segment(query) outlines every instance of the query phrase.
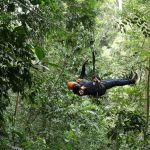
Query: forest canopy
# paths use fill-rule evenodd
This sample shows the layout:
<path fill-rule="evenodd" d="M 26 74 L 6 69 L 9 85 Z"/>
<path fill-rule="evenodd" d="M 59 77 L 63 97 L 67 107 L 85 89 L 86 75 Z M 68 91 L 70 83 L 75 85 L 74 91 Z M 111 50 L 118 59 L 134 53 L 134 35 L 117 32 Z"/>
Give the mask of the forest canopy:
<path fill-rule="evenodd" d="M 108 150 L 135 150 L 140 149 L 145 150 L 150 149 L 150 123 L 149 119 L 150 97 L 150 0 L 40 0 L 0 0 L 0 81 L 0 148 L 6 150 L 68 150 L 97 150 L 101 149 Z M 79 96 L 67 89 L 67 81 L 74 81 L 79 77 L 83 63 L 88 59 L 88 66 L 86 72 L 86 78 L 91 81 L 93 74 L 92 55 L 93 48 L 95 52 L 95 74 L 103 80 L 110 79 L 125 79 L 132 72 L 136 72 L 138 76 L 138 80 L 136 84 L 112 88 L 102 96 Z"/>

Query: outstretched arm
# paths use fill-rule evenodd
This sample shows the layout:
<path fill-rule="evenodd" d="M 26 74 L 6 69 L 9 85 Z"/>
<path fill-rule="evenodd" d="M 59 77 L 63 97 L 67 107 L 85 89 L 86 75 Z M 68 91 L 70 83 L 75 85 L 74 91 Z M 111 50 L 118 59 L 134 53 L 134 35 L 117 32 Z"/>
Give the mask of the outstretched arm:
<path fill-rule="evenodd" d="M 85 67 L 88 62 L 88 60 L 87 60 L 83 63 L 81 72 L 79 78 L 82 79 L 86 76 L 86 72 L 85 74 L 86 68 Z"/>
<path fill-rule="evenodd" d="M 93 76 L 95 76 L 95 50 L 93 48 L 92 52 L 93 64 Z"/>

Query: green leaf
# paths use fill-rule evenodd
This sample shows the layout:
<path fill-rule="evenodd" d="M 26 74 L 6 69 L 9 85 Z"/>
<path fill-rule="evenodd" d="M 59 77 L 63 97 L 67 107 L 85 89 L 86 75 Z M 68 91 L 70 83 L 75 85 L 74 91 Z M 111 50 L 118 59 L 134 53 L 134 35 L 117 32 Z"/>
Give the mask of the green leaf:
<path fill-rule="evenodd" d="M 40 60 L 42 60 L 45 56 L 44 52 L 42 48 L 38 46 L 34 46 L 35 50 L 35 53 L 39 59 Z"/>
<path fill-rule="evenodd" d="M 144 51 L 141 51 L 141 56 L 143 57 L 147 56 L 145 57 L 150 57 L 150 51 L 146 50 L 142 50 Z"/>
<path fill-rule="evenodd" d="M 49 65 L 55 68 L 60 68 L 60 66 L 56 64 L 52 63 L 48 63 Z"/>
<path fill-rule="evenodd" d="M 18 33 L 16 34 L 22 35 L 26 34 L 26 32 L 23 26 L 17 26 L 19 27 L 14 28 L 13 32 Z"/>

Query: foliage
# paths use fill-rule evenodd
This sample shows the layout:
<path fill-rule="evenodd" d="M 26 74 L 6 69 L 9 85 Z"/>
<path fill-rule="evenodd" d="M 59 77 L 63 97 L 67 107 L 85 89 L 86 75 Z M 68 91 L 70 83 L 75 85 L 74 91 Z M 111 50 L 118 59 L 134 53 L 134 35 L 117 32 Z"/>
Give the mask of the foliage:
<path fill-rule="evenodd" d="M 0 41 L 0 59 L 0 82 L 1 86 L 0 91 L 0 147 L 3 149 L 27 149 L 48 150 L 52 149 L 57 150 L 63 149 L 72 150 L 80 149 L 84 150 L 113 149 L 117 150 L 132 149 L 148 149 L 149 144 L 148 137 L 149 131 L 147 128 L 148 122 L 146 121 L 145 104 L 146 99 L 145 95 L 147 83 L 145 78 L 148 66 L 147 61 L 149 57 L 149 13 L 149 1 L 135 0 L 127 1 L 123 3 L 123 10 L 119 11 L 115 0 L 71 0 L 4 0 L 0 5 L 1 9 L 0 32 L 1 36 Z M 96 51 L 96 72 L 102 79 L 113 78 L 122 78 L 133 70 L 139 73 L 139 82 L 136 86 L 113 88 L 104 96 L 99 98 L 87 97 L 79 97 L 66 89 L 66 83 L 70 80 L 75 80 L 79 74 L 81 65 L 85 59 L 92 60 L 91 51 L 92 46 Z M 92 78 L 92 64 L 90 60 L 87 69 L 88 79 Z"/>

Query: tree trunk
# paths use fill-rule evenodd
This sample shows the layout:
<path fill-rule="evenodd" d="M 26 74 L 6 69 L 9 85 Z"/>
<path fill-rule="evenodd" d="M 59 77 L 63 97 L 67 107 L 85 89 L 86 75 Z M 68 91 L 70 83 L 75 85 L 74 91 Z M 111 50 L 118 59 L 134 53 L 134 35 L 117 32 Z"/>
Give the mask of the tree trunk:
<path fill-rule="evenodd" d="M 122 0 L 118 0 L 118 7 L 121 12 L 122 10 Z"/>

